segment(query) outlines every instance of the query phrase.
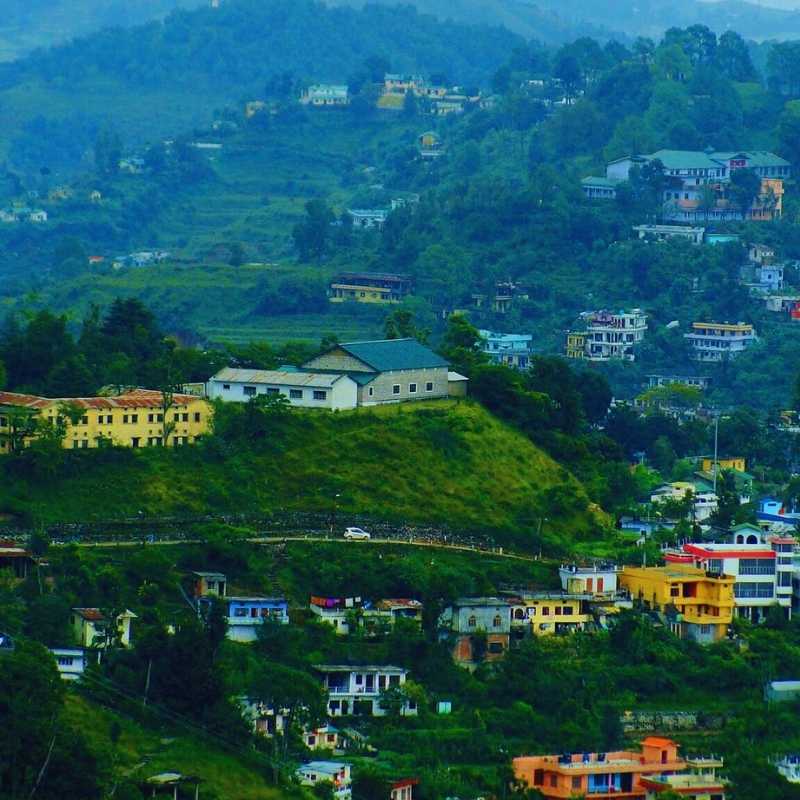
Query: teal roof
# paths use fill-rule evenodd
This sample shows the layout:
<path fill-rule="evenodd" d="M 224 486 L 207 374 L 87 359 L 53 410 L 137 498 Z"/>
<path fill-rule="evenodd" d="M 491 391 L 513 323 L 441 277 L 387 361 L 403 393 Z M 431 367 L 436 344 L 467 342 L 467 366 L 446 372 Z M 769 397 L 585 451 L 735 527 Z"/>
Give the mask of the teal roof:
<path fill-rule="evenodd" d="M 652 160 L 660 160 L 666 169 L 672 169 L 709 168 L 718 169 L 722 165 L 716 161 L 705 152 L 701 151 L 687 151 L 662 149 L 651 154 L 647 157 Z"/>
<path fill-rule="evenodd" d="M 588 176 L 590 177 L 583 178 L 581 182 L 584 186 L 598 186 L 606 188 L 615 188 L 621 181 L 618 179 L 610 178 L 599 176 Z"/>
<path fill-rule="evenodd" d="M 413 338 L 343 343 L 336 345 L 378 372 L 432 368 L 447 368 L 449 365 L 447 361 L 432 350 Z"/>

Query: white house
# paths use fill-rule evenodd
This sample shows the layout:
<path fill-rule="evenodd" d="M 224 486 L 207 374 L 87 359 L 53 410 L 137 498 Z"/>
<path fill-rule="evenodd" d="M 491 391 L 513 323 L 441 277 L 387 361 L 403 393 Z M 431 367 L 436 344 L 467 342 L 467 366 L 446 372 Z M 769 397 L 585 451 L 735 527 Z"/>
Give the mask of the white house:
<path fill-rule="evenodd" d="M 131 643 L 131 630 L 132 620 L 137 618 L 137 615 L 127 609 L 116 616 L 116 632 L 110 629 L 109 620 L 99 608 L 73 608 L 71 613 L 70 622 L 77 640 L 82 647 L 93 648 L 106 648 L 116 638 L 123 647 L 129 647 Z"/>
<path fill-rule="evenodd" d="M 313 787 L 321 783 L 332 783 L 334 788 L 334 797 L 338 800 L 351 800 L 352 795 L 351 788 L 352 781 L 350 765 L 342 762 L 324 761 L 314 761 L 303 764 L 299 767 L 296 773 L 301 785 Z"/>
<path fill-rule="evenodd" d="M 49 648 L 55 659 L 57 668 L 60 675 L 63 680 L 72 681 L 76 681 L 83 675 L 86 665 L 86 655 L 84 650 L 80 648 Z"/>
<path fill-rule="evenodd" d="M 258 395 L 281 395 L 287 398 L 290 404 L 297 407 L 336 410 L 355 409 L 358 404 L 358 384 L 346 374 L 333 374 L 293 371 L 271 371 L 224 368 L 207 382 L 207 396 L 211 399 L 220 399 L 224 401 L 246 402 Z"/>
<path fill-rule="evenodd" d="M 381 694 L 387 690 L 400 688 L 406 683 L 407 671 L 400 667 L 388 665 L 317 665 L 313 668 L 320 674 L 325 689 L 328 694 L 328 714 L 332 717 L 353 715 L 370 716 L 384 716 L 389 712 L 381 704 Z M 402 716 L 412 716 L 417 714 L 417 705 L 413 700 L 405 699 L 399 711 Z"/>

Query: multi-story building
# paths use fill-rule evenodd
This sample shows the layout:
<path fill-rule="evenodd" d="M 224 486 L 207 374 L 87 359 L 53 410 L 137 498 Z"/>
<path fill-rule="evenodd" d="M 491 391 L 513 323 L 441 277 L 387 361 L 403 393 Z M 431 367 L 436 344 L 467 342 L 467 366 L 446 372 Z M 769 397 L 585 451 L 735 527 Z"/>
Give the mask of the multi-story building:
<path fill-rule="evenodd" d="M 654 388 L 675 385 L 681 385 L 696 388 L 702 390 L 706 390 L 709 386 L 711 382 L 711 378 L 707 376 L 669 375 L 661 375 L 653 374 L 647 376 L 648 382 L 648 388 Z"/>
<path fill-rule="evenodd" d="M 481 339 L 481 351 L 490 357 L 491 363 L 509 366 L 523 370 L 529 367 L 532 350 L 532 334 L 499 333 L 484 329 L 479 331 Z"/>
<path fill-rule="evenodd" d="M 665 620 L 676 635 L 702 643 L 710 643 L 725 638 L 733 618 L 735 577 L 716 572 L 712 573 L 686 564 L 669 564 L 662 567 L 624 567 L 620 576 L 620 585 L 629 591 L 632 597 L 647 608 L 664 615 Z"/>
<path fill-rule="evenodd" d="M 705 234 L 705 227 L 700 227 L 669 225 L 647 224 L 635 226 L 632 229 L 637 233 L 640 240 L 653 241 L 666 241 L 672 239 L 682 239 L 698 245 L 703 243 Z"/>
<path fill-rule="evenodd" d="M 578 359 L 582 359 L 586 358 L 586 351 L 587 335 L 585 331 L 568 331 L 567 337 L 565 354 L 567 358 Z"/>
<path fill-rule="evenodd" d="M 389 712 L 381 703 L 381 695 L 389 689 L 399 689 L 406 683 L 407 671 L 400 667 L 388 665 L 317 665 L 313 668 L 321 677 L 324 688 L 328 695 L 328 714 L 332 717 L 353 715 L 384 716 Z M 417 704 L 412 700 L 407 698 L 402 701 L 399 711 L 402 716 L 417 715 Z"/>
<path fill-rule="evenodd" d="M 734 358 L 758 340 L 753 325 L 743 322 L 735 323 L 695 322 L 692 326 L 692 332 L 684 335 L 691 349 L 690 357 L 695 361 L 704 362 L 720 362 L 724 360 Z"/>
<path fill-rule="evenodd" d="M 85 671 L 87 663 L 86 652 L 81 648 L 49 648 L 55 660 L 57 669 L 63 681 L 76 681 L 80 679 Z"/>
<path fill-rule="evenodd" d="M 453 657 L 458 664 L 469 667 L 477 666 L 480 662 L 496 660 L 503 657 L 510 644 L 511 620 L 511 605 L 507 600 L 496 597 L 459 598 L 445 609 L 439 620 L 441 636 L 451 644 Z"/>
<path fill-rule="evenodd" d="M 288 604 L 285 599 L 272 597 L 229 597 L 225 597 L 226 613 L 228 626 L 227 637 L 233 641 L 244 642 L 251 642 L 256 640 L 258 635 L 258 627 L 266 620 L 284 624 L 288 624 Z"/>
<path fill-rule="evenodd" d="M 589 605 L 592 595 L 586 594 L 542 591 L 544 592 L 525 592 L 515 593 L 508 598 L 511 608 L 511 631 L 518 639 L 529 634 L 540 636 L 571 633 L 583 630 L 594 621 Z"/>
<path fill-rule="evenodd" d="M 643 341 L 647 328 L 647 315 L 640 309 L 633 309 L 629 311 L 611 312 L 607 311 L 587 312 L 581 315 L 586 327 L 584 335 L 584 348 L 582 356 L 577 356 L 576 349 L 577 342 L 575 338 L 577 332 L 569 332 L 568 337 L 567 355 L 571 357 L 581 357 L 591 361 L 606 361 L 614 359 L 633 361 L 635 357 L 634 347 Z"/>
<path fill-rule="evenodd" d="M 646 775 L 641 778 L 641 786 L 646 789 L 646 800 L 657 800 L 666 792 L 671 792 L 687 800 L 725 800 L 726 781 L 719 775 L 725 764 L 721 757 L 711 756 L 685 757 L 686 770 L 676 774 Z"/>
<path fill-rule="evenodd" d="M 335 85 L 319 84 L 310 86 L 303 92 L 300 99 L 300 103 L 304 105 L 309 105 L 317 107 L 339 107 L 346 106 L 350 103 L 349 88 L 345 85 Z"/>
<path fill-rule="evenodd" d="M 409 276 L 389 273 L 344 272 L 332 278 L 329 288 L 329 301 L 335 303 L 340 303 L 348 301 L 363 303 L 395 304 L 400 302 L 413 293 L 413 281 Z"/>
<path fill-rule="evenodd" d="M 20 445 L 27 444 L 36 434 L 24 435 L 25 428 L 19 427 L 31 422 L 64 427 L 63 447 L 75 449 L 94 448 L 107 444 L 136 448 L 148 446 L 180 445 L 192 442 L 209 431 L 212 414 L 211 406 L 205 399 L 195 396 L 177 393 L 164 400 L 161 392 L 141 389 L 135 389 L 115 396 L 84 398 L 48 398 L 0 391 L 0 454 L 12 448 L 12 441 L 19 438 Z"/>
<path fill-rule="evenodd" d="M 516 778 L 528 788 L 538 790 L 545 800 L 565 800 L 579 795 L 603 800 L 622 797 L 626 800 L 647 800 L 649 788 L 643 784 L 645 780 L 686 774 L 690 764 L 679 756 L 677 743 L 669 739 L 652 736 L 642 740 L 640 751 L 586 752 L 518 757 L 513 760 L 513 769 Z"/>
<path fill-rule="evenodd" d="M 733 536 L 742 538 L 729 543 L 684 544 L 681 550 L 665 550 L 665 560 L 670 564 L 690 564 L 712 573 L 728 575 L 734 578 L 734 607 L 736 615 L 754 622 L 763 622 L 771 606 L 780 608 L 787 617 L 791 616 L 793 591 L 794 557 L 797 541 L 793 536 L 765 533 L 754 526 L 748 526 L 749 532 L 740 529 Z"/>
<path fill-rule="evenodd" d="M 130 647 L 132 640 L 132 621 L 137 618 L 136 614 L 126 609 L 111 620 L 100 608 L 72 608 L 70 618 L 70 623 L 75 639 L 81 648 L 104 649 L 117 642 L 123 647 Z"/>
<path fill-rule="evenodd" d="M 362 611 L 364 605 L 361 597 L 342 598 L 311 596 L 310 600 L 309 609 L 318 620 L 332 626 L 338 635 L 347 635 L 353 632 L 357 626 L 358 616 Z"/>
<path fill-rule="evenodd" d="M 691 505 L 690 510 L 694 521 L 703 522 L 711 517 L 716 511 L 718 507 L 718 497 L 713 488 L 713 484 L 705 480 L 698 479 L 691 481 L 677 481 L 659 486 L 651 493 L 650 502 L 655 505 L 670 501 L 681 502 L 691 497 Z"/>

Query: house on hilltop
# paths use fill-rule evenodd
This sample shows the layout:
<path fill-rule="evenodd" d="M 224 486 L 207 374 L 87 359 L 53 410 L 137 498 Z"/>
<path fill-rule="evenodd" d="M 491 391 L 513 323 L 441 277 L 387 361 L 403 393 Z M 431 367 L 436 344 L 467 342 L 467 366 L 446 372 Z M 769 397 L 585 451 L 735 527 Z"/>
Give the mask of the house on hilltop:
<path fill-rule="evenodd" d="M 341 343 L 302 365 L 303 370 L 334 373 L 349 375 L 358 385 L 358 405 L 363 406 L 448 397 L 450 392 L 449 367 L 447 361 L 432 350 L 413 338 Z"/>

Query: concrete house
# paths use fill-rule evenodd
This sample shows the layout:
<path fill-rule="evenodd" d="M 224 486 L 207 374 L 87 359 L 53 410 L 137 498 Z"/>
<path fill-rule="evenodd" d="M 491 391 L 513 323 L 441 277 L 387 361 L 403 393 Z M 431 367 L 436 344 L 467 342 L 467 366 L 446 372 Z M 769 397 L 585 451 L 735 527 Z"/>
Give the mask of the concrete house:
<path fill-rule="evenodd" d="M 86 667 L 86 656 L 85 651 L 81 648 L 49 648 L 56 662 L 57 669 L 62 679 L 68 681 L 75 681 L 80 679 L 84 672 Z"/>
<path fill-rule="evenodd" d="M 338 598 L 311 596 L 309 606 L 310 610 L 320 621 L 332 626 L 338 635 L 348 635 L 356 622 L 356 615 L 362 611 L 363 605 L 361 597 Z"/>
<path fill-rule="evenodd" d="M 439 621 L 441 637 L 451 642 L 453 658 L 458 664 L 470 667 L 475 666 L 483 660 L 488 661 L 501 659 L 509 647 L 511 628 L 511 605 L 508 600 L 495 597 L 478 597 L 476 598 L 461 598 L 457 600 L 443 612 Z"/>
<path fill-rule="evenodd" d="M 333 795 L 336 800 L 348 800 L 352 797 L 351 786 L 351 768 L 349 764 L 330 761 L 312 761 L 304 764 L 299 767 L 296 773 L 301 785 L 314 787 L 321 783 L 333 783 Z"/>
<path fill-rule="evenodd" d="M 272 371 L 229 368 L 224 368 L 208 381 L 206 391 L 209 399 L 218 399 L 228 402 L 247 402 L 258 395 L 283 395 L 292 406 L 333 410 L 353 409 L 357 406 L 358 384 L 346 374 L 337 374 L 282 370 Z"/>
<path fill-rule="evenodd" d="M 227 579 L 224 574 L 217 572 L 196 571 L 192 573 L 193 587 L 193 594 L 195 598 L 211 596 L 226 597 Z"/>
<path fill-rule="evenodd" d="M 288 602 L 282 598 L 254 597 L 226 597 L 226 612 L 228 626 L 227 637 L 233 641 L 244 642 L 251 642 L 257 640 L 257 628 L 265 619 L 288 625 Z"/>
<path fill-rule="evenodd" d="M 92 648 L 107 648 L 115 637 L 123 647 L 129 647 L 132 641 L 131 632 L 132 620 L 138 618 L 132 611 L 126 610 L 116 616 L 116 633 L 111 629 L 110 620 L 99 608 L 73 608 L 71 613 L 70 620 L 76 639 L 81 647 Z"/>
<path fill-rule="evenodd" d="M 532 351 L 532 334 L 500 333 L 483 329 L 479 331 L 481 339 L 481 351 L 488 355 L 493 364 L 505 365 L 523 370 L 529 368 Z"/>
<path fill-rule="evenodd" d="M 399 689 L 406 683 L 407 671 L 401 667 L 386 665 L 316 665 L 314 668 L 321 677 L 324 689 L 328 694 L 328 714 L 332 717 L 353 715 L 370 716 L 384 716 L 389 712 L 381 704 L 381 694 L 390 689 Z M 416 703 L 406 699 L 399 711 L 402 716 L 415 716 L 418 710 Z"/>
<path fill-rule="evenodd" d="M 340 343 L 301 366 L 305 370 L 348 375 L 358 384 L 358 405 L 365 406 L 405 401 L 443 398 L 449 395 L 448 362 L 432 350 L 414 339 L 386 340 Z"/>

